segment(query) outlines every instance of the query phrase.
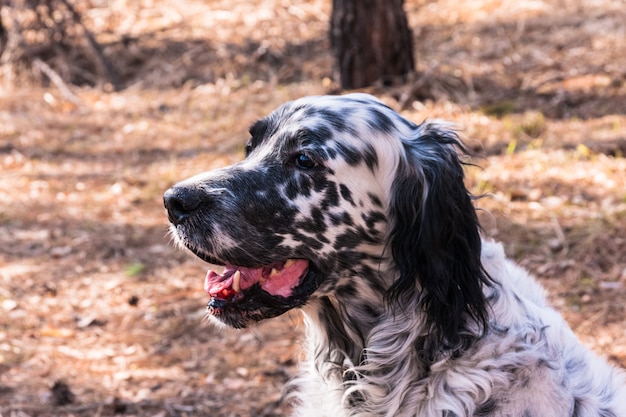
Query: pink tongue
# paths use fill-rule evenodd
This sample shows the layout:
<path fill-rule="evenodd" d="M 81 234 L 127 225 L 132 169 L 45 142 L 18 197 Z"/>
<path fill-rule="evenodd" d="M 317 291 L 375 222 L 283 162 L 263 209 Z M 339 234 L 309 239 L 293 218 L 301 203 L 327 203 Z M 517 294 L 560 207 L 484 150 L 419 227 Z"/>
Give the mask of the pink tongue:
<path fill-rule="evenodd" d="M 292 290 L 299 284 L 302 277 L 308 268 L 308 261 L 300 259 L 298 260 L 291 260 L 284 264 L 282 269 L 277 274 L 268 277 L 265 281 L 261 282 L 261 287 L 267 292 L 273 295 L 288 297 L 292 294 Z"/>
<path fill-rule="evenodd" d="M 204 286 L 205 290 L 210 296 L 214 297 L 218 296 L 223 297 L 234 295 L 237 291 L 233 288 L 234 276 L 238 270 L 240 274 L 239 289 L 244 290 L 250 287 L 256 283 L 260 282 L 262 289 L 271 294 L 286 297 L 290 296 L 293 290 L 299 283 L 302 276 L 308 267 L 308 261 L 299 259 L 300 260 L 290 260 L 283 264 L 276 265 L 274 271 L 272 267 L 252 268 L 239 267 L 227 265 L 221 275 L 212 270 L 209 270 L 206 277 Z"/>
<path fill-rule="evenodd" d="M 212 270 L 209 270 L 205 279 L 204 288 L 207 293 L 212 296 L 215 296 L 224 290 L 232 287 L 233 281 L 233 276 L 234 270 L 228 270 L 228 267 L 221 275 Z"/>

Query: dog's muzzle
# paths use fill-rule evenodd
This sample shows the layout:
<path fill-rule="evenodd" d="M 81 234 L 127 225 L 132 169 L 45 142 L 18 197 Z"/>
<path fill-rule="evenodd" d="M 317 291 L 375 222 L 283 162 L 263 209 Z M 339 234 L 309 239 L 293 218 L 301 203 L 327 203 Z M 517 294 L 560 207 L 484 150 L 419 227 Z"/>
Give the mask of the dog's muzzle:
<path fill-rule="evenodd" d="M 267 248 L 266 258 L 272 261 L 251 265 L 251 259 L 230 254 L 218 253 L 207 243 L 201 246 L 196 243 L 204 240 L 195 237 L 211 234 L 211 223 L 202 221 L 209 211 L 218 214 L 220 228 L 231 229 L 243 226 L 232 213 L 222 213 L 219 209 L 219 197 L 223 198 L 230 194 L 223 189 L 218 192 L 207 193 L 205 188 L 178 184 L 164 192 L 164 203 L 172 228 L 172 232 L 180 242 L 198 257 L 210 263 L 225 267 L 222 273 L 211 270 L 206 275 L 204 287 L 210 298 L 207 309 L 210 315 L 222 322 L 233 327 L 240 328 L 245 327 L 254 322 L 277 316 L 291 309 L 303 305 L 318 287 L 322 276 L 311 262 L 301 258 L 283 257 L 273 252 L 273 248 Z M 240 253 L 247 253 L 245 244 L 251 244 L 258 248 L 264 242 L 249 242 L 251 236 L 246 239 L 236 240 L 241 242 Z"/>

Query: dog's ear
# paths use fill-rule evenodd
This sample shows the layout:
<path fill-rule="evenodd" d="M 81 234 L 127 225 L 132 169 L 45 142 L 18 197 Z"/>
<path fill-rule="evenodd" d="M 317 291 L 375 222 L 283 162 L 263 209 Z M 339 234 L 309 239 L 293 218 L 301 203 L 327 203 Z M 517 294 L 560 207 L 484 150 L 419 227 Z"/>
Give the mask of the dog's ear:
<path fill-rule="evenodd" d="M 424 323 L 430 326 L 427 344 L 432 348 L 460 349 L 467 341 L 467 337 L 472 335 L 468 321 L 473 321 L 481 331 L 486 327 L 488 314 L 482 286 L 490 281 L 480 262 L 481 242 L 478 221 L 471 197 L 464 184 L 463 166 L 456 149 L 463 146 L 455 132 L 445 127 L 424 124 L 417 128 L 414 137 L 404 141 L 405 157 L 401 161 L 392 187 L 389 211 L 390 231 L 387 244 L 399 275 L 387 294 L 388 301 L 400 306 L 415 305 L 415 300 L 419 299 L 418 306 L 426 315 Z"/>

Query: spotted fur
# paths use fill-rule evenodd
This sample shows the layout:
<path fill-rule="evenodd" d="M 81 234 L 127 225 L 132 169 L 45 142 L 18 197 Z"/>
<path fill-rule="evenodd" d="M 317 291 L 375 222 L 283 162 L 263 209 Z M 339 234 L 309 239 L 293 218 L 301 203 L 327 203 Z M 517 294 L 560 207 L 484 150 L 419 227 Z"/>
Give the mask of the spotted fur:
<path fill-rule="evenodd" d="M 456 134 L 444 124 L 426 123 L 417 126 L 369 95 L 353 94 L 342 96 L 308 97 L 286 104 L 252 126 L 243 162 L 185 180 L 166 192 L 165 201 L 176 240 L 208 262 L 256 269 L 292 258 L 308 260 L 308 270 L 284 298 L 260 289 L 256 284 L 235 298 L 213 297 L 208 308 L 221 322 L 240 328 L 296 307 L 302 310 L 306 321 L 307 359 L 297 380 L 296 417 L 396 416 L 401 417 L 626 417 L 626 385 L 623 374 L 582 346 L 560 316 L 547 304 L 540 286 L 522 269 L 507 260 L 500 244 L 481 239 L 471 197 L 464 185 L 460 151 L 463 147 Z"/>

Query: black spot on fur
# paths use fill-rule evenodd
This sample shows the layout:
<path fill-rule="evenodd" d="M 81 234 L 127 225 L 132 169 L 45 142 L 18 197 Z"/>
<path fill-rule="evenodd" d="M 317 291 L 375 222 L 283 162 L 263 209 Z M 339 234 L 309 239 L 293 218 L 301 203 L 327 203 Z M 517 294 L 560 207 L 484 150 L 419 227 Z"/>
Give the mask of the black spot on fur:
<path fill-rule="evenodd" d="M 296 227 L 301 230 L 312 233 L 321 233 L 327 230 L 327 226 L 325 220 L 323 212 L 318 208 L 312 208 L 310 213 L 310 217 L 306 219 L 299 221 L 295 223 Z"/>
<path fill-rule="evenodd" d="M 333 226 L 337 226 L 342 224 L 342 217 L 343 216 L 332 213 L 328 215 L 330 221 Z"/>
<path fill-rule="evenodd" d="M 395 126 L 393 122 L 386 114 L 375 108 L 368 109 L 369 116 L 368 123 L 371 127 L 375 129 L 386 133 L 390 133 L 395 130 Z"/>
<path fill-rule="evenodd" d="M 379 211 L 370 211 L 370 212 L 362 214 L 362 217 L 366 224 L 370 232 L 374 232 L 374 229 L 377 223 L 384 222 L 386 221 L 386 215 Z"/>
<path fill-rule="evenodd" d="M 383 205 L 381 201 L 376 195 L 369 193 L 368 194 L 370 200 L 374 205 L 378 207 L 383 208 Z"/>
<path fill-rule="evenodd" d="M 362 238 L 358 232 L 352 229 L 350 229 L 345 232 L 337 237 L 334 244 L 334 249 L 339 250 L 347 248 L 352 249 L 356 247 L 363 241 Z"/>
<path fill-rule="evenodd" d="M 349 298 L 353 297 L 358 294 L 357 293 L 355 286 L 350 284 L 346 284 L 348 285 L 343 285 L 336 288 L 335 292 L 337 297 L 340 298 Z"/>
<path fill-rule="evenodd" d="M 324 215 L 320 209 L 318 208 L 313 208 L 311 211 L 311 217 L 316 227 L 315 231 L 320 232 L 324 232 L 327 228 L 327 226 L 325 222 Z"/>
<path fill-rule="evenodd" d="M 340 112 L 328 109 L 316 109 L 316 113 L 319 115 L 332 127 L 333 131 L 340 133 L 344 133 L 345 132 L 354 136 L 356 132 L 350 124 L 346 123 L 350 114 L 353 112 L 349 109 L 345 108 Z"/>
<path fill-rule="evenodd" d="M 333 131 L 325 125 L 321 124 L 309 129 L 303 135 L 317 145 L 321 145 L 333 137 Z"/>
<path fill-rule="evenodd" d="M 331 182 L 327 179 L 325 175 L 318 175 L 313 178 L 313 190 L 316 192 L 320 192 L 327 188 Z"/>
<path fill-rule="evenodd" d="M 335 241 L 334 248 L 338 250 L 343 248 L 352 249 L 356 248 L 359 245 L 364 242 L 368 242 L 373 243 L 378 242 L 376 238 L 372 236 L 360 226 L 355 227 L 357 228 L 347 230 L 342 234 L 337 237 Z"/>
<path fill-rule="evenodd" d="M 289 229 L 288 233 L 292 235 L 294 239 L 301 243 L 301 247 L 306 251 L 313 250 L 319 250 L 323 248 L 323 243 L 319 241 L 319 240 L 296 231 Z"/>
<path fill-rule="evenodd" d="M 317 233 L 315 236 L 318 241 L 324 243 L 330 243 L 330 240 L 322 233 Z"/>
<path fill-rule="evenodd" d="M 339 206 L 339 193 L 337 188 L 337 184 L 333 182 L 329 182 L 325 194 L 324 198 L 322 201 L 322 206 L 325 210 L 329 207 L 334 207 Z"/>
<path fill-rule="evenodd" d="M 344 184 L 339 184 L 340 189 L 340 193 L 343 199 L 349 202 L 352 206 L 356 206 L 352 197 L 352 193 L 348 187 Z"/>
<path fill-rule="evenodd" d="M 350 226 L 354 224 L 353 220 L 349 213 L 345 212 L 344 212 L 340 214 L 335 214 L 333 213 L 329 214 L 329 218 L 332 224 L 332 225 L 336 226 L 341 225 L 346 225 Z"/>
<path fill-rule="evenodd" d="M 375 150 L 372 146 L 368 144 L 364 149 L 363 152 L 363 157 L 366 165 L 370 171 L 374 171 L 374 170 L 378 165 L 378 158 L 377 154 Z"/>
<path fill-rule="evenodd" d="M 335 144 L 336 148 L 335 148 L 339 155 L 341 157 L 351 166 L 356 166 L 362 161 L 363 157 L 360 151 L 348 145 L 339 142 Z"/>

